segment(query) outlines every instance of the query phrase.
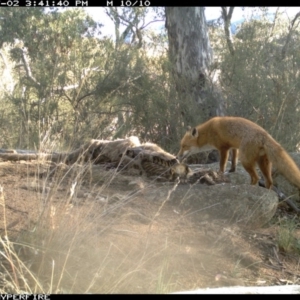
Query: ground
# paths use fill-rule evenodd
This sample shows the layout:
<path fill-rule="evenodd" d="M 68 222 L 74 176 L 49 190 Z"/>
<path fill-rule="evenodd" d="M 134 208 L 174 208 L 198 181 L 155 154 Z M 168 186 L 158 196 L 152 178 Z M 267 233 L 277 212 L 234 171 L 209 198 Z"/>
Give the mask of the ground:
<path fill-rule="evenodd" d="M 66 167 L 60 167 L 59 171 L 52 170 L 49 163 L 21 162 L 0 162 L 1 208 L 1 252 L 1 293 L 15 292 L 74 293 L 167 293 L 198 288 L 243 285 L 249 286 L 260 285 L 299 284 L 300 276 L 300 257 L 298 251 L 284 251 L 278 242 L 281 220 L 295 218 L 294 213 L 280 208 L 272 221 L 263 228 L 249 230 L 215 220 L 209 220 L 196 211 L 191 211 L 177 203 L 156 199 L 148 202 L 141 196 L 137 197 L 126 188 L 116 188 L 106 182 L 97 183 L 88 173 L 72 172 Z M 295 229 L 294 234 L 299 237 L 299 229 Z"/>

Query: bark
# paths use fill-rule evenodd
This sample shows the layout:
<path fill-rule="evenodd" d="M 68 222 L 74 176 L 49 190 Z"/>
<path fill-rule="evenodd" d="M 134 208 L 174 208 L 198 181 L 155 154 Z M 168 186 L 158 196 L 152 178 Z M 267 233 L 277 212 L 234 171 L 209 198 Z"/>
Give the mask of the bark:
<path fill-rule="evenodd" d="M 166 7 L 166 27 L 168 32 L 169 44 L 169 57 L 174 69 L 174 74 L 177 92 L 179 97 L 183 100 L 192 99 L 197 102 L 204 113 L 210 116 L 219 115 L 223 114 L 222 102 L 218 97 L 214 99 L 209 94 L 214 94 L 214 89 L 210 87 L 209 72 L 209 67 L 212 61 L 213 56 L 209 40 L 204 11 L 204 7 Z"/>

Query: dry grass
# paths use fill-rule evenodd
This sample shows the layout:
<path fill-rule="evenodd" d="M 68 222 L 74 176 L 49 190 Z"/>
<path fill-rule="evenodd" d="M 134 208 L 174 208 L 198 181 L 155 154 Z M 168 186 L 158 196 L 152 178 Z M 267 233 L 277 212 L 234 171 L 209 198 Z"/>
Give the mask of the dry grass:
<path fill-rule="evenodd" d="M 228 229 L 214 221 L 203 222 L 205 211 L 180 211 L 181 207 L 165 199 L 157 199 L 151 202 L 143 198 L 143 184 L 136 182 L 131 185 L 125 181 L 116 187 L 119 175 L 114 170 L 95 173 L 95 166 L 75 164 L 71 166 L 57 165 L 54 169 L 44 161 L 34 164 L 13 164 L 1 168 L 4 175 L 0 175 L 1 180 L 0 199 L 2 210 L 2 233 L 0 239 L 0 293 L 47 293 L 166 293 L 197 288 L 236 285 L 276 284 L 276 278 L 286 278 L 296 284 L 299 279 L 299 257 L 280 258 L 280 252 L 276 257 L 282 259 L 290 273 L 282 273 L 280 268 L 263 264 L 264 258 L 274 254 L 272 247 L 277 244 L 285 252 L 296 254 L 295 249 L 299 249 L 298 227 L 280 224 L 276 243 L 271 245 L 268 236 L 272 236 L 272 230 L 267 228 L 253 233 L 244 233 L 236 229 Z M 11 220 L 13 202 L 21 210 L 20 202 L 24 197 L 26 206 L 32 207 L 27 216 L 28 222 L 20 221 L 21 225 L 18 231 L 13 231 L 19 219 Z M 176 193 L 176 185 L 172 185 L 168 193 Z M 28 190 L 21 189 L 25 181 Z M 154 188 L 153 183 L 148 183 Z"/>
<path fill-rule="evenodd" d="M 2 260 L 2 265 L 4 272 L 2 293 L 114 293 L 125 287 L 142 273 L 146 273 L 145 264 L 164 251 L 164 246 L 157 252 L 146 248 L 137 250 L 134 246 L 127 252 L 128 245 L 122 249 L 119 242 L 112 240 L 108 241 L 105 236 L 106 232 L 110 231 L 113 225 L 126 220 L 126 214 L 120 210 L 133 199 L 132 193 L 116 193 L 109 196 L 102 196 L 103 192 L 117 176 L 116 172 L 110 172 L 100 187 L 94 188 L 90 180 L 91 165 L 87 165 L 79 167 L 75 165 L 69 168 L 58 168 L 54 175 L 53 170 L 43 174 L 44 178 L 43 182 L 39 181 L 39 170 L 37 170 L 35 188 L 40 191 L 39 195 L 40 199 L 39 216 L 37 222 L 31 225 L 11 240 L 9 236 L 8 224 L 6 218 L 3 219 L 4 237 L 0 239 Z M 83 186 L 90 186 L 89 192 L 83 196 L 97 201 L 91 201 L 83 207 L 80 192 Z M 167 289 L 159 286 L 164 282 L 163 266 L 159 272 L 157 292 Z M 3 208 L 4 216 L 6 216 L 6 203 L 5 194 L 1 186 L 1 204 Z M 167 198 L 160 206 L 153 216 L 153 221 L 167 200 Z M 59 196 L 65 195 L 57 201 L 58 191 L 60 191 Z M 128 231 L 124 229 L 125 234 L 135 234 Z M 132 255 L 137 259 L 132 261 Z"/>

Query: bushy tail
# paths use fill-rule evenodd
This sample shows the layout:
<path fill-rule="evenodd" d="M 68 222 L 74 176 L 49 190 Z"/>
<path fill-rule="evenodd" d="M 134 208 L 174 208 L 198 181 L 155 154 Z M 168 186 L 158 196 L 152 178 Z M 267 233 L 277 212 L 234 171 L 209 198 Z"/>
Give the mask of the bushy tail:
<path fill-rule="evenodd" d="M 285 178 L 290 182 L 299 188 L 300 188 L 300 171 L 293 159 L 290 156 L 283 148 L 280 144 L 279 144 L 272 138 L 272 139 L 267 141 L 265 145 L 265 150 L 272 163 Z"/>

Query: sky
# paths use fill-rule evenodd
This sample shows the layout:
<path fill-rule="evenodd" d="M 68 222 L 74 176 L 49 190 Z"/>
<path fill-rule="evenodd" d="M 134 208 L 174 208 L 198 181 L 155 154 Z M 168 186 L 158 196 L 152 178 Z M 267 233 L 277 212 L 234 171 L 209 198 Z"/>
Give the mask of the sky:
<path fill-rule="evenodd" d="M 101 29 L 102 35 L 109 36 L 114 36 L 114 25 L 111 19 L 106 15 L 105 11 L 106 7 L 89 7 L 84 9 L 97 21 L 105 25 Z M 246 8 L 243 11 L 241 7 L 235 7 L 233 13 L 231 22 L 237 21 L 242 19 L 243 17 L 247 17 L 253 11 Z M 206 19 L 211 20 L 219 18 L 221 15 L 221 7 L 206 7 L 205 11 Z M 296 13 L 300 11 L 300 7 L 280 7 L 280 11 L 284 13 L 287 17 L 292 18 Z M 156 22 L 150 24 L 148 28 L 152 28 L 154 29 L 159 27 L 164 26 L 164 22 Z M 269 7 L 270 12 L 274 12 L 278 7 Z M 151 15 L 148 22 L 151 21 Z"/>

